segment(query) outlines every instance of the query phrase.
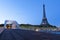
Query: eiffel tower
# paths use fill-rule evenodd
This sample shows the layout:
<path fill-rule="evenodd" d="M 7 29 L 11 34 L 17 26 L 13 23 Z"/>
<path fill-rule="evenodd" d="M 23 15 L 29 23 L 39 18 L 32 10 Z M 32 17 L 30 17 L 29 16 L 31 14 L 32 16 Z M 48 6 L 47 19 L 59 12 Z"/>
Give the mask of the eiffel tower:
<path fill-rule="evenodd" d="M 40 25 L 41 26 L 46 27 L 53 26 L 49 24 L 46 16 L 45 8 L 45 4 L 43 4 L 43 16 L 42 21 Z"/>

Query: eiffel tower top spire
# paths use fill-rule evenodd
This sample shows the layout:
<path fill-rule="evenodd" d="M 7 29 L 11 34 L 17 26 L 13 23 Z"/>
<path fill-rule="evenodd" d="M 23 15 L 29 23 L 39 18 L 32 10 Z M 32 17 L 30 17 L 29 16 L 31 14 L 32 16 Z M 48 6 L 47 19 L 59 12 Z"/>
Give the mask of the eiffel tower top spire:
<path fill-rule="evenodd" d="M 45 12 L 46 14 L 45 9 L 45 4 L 43 4 L 43 18 L 46 18 L 46 15 Z"/>

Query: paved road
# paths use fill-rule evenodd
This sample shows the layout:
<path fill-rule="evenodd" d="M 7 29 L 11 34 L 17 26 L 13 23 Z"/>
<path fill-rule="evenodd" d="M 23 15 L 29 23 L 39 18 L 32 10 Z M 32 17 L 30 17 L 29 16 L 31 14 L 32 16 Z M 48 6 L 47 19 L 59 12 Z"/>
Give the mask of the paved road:
<path fill-rule="evenodd" d="M 30 30 L 31 31 L 26 30 L 16 29 L 8 29 L 10 30 L 6 29 L 0 34 L 0 40 L 60 40 L 60 35 L 47 33 L 39 32 L 32 31 Z"/>
<path fill-rule="evenodd" d="M 0 34 L 4 29 L 4 27 L 0 27 Z"/>

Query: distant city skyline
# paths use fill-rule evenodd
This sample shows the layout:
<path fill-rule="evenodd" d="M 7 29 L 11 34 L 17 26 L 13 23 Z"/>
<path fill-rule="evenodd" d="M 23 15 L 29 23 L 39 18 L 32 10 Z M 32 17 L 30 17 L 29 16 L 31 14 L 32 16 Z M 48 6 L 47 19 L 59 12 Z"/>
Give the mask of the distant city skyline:
<path fill-rule="evenodd" d="M 36 25 L 40 25 L 42 20 L 43 14 L 43 0 L 0 0 L 0 24 L 4 23 L 5 20 L 15 20 L 20 24 L 29 24 Z M 60 19 L 59 16 L 60 18 L 60 0 L 44 0 L 44 3 L 46 7 L 45 10 L 46 8 L 46 14 L 48 22 L 52 25 L 59 26 L 60 26 L 60 21 L 59 23 Z"/>

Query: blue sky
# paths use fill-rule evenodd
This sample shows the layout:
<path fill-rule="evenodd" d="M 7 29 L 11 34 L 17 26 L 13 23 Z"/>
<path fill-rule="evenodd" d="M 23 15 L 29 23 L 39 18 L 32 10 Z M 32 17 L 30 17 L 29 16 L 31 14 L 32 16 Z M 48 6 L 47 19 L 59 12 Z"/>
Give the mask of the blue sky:
<path fill-rule="evenodd" d="M 3 24 L 5 20 L 15 20 L 20 24 L 27 24 L 40 25 L 41 21 L 42 21 L 43 13 L 43 0 L 0 0 L 0 25 L 2 22 Z M 49 23 L 52 25 L 60 26 L 60 0 L 44 0 L 44 1 L 46 8 L 46 15 Z"/>

